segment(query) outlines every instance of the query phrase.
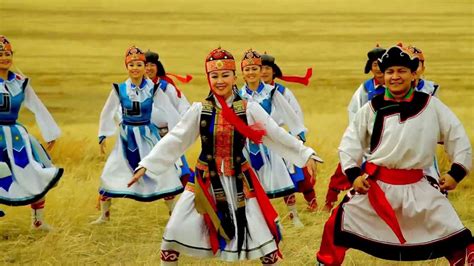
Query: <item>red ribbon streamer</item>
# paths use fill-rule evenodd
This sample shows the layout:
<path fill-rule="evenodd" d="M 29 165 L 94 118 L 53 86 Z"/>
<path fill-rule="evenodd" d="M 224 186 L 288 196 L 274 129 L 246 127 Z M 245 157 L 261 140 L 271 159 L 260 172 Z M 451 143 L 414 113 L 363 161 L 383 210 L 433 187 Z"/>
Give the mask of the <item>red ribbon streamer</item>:
<path fill-rule="evenodd" d="M 289 82 L 302 84 L 306 86 L 309 84 L 309 81 L 312 76 L 313 73 L 312 68 L 308 68 L 304 77 L 298 76 L 288 76 L 282 75 L 281 77 L 277 77 L 280 79 Z"/>

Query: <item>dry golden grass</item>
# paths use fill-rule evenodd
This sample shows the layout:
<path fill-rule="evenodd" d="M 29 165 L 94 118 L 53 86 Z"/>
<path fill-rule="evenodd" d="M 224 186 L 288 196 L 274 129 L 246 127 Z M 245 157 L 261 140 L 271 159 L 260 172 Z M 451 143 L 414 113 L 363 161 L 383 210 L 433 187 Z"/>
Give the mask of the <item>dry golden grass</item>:
<path fill-rule="evenodd" d="M 441 84 L 441 99 L 450 106 L 463 122 L 472 142 L 474 138 L 474 115 L 472 104 L 474 97 L 473 4 L 471 0 L 453 1 L 430 0 L 381 2 L 373 0 L 342 1 L 338 0 L 250 1 L 195 1 L 107 0 L 95 1 L 25 0 L 21 1 L 0 1 L 0 33 L 8 36 L 14 47 L 16 65 L 31 78 L 33 86 L 62 128 L 64 134 L 51 154 L 57 164 L 67 169 L 63 179 L 47 196 L 47 220 L 56 228 L 55 232 L 47 234 L 29 232 L 29 207 L 2 207 L 8 215 L 0 220 L 0 264 L 108 264 L 125 265 L 134 264 L 155 265 L 159 263 L 159 248 L 162 232 L 168 218 L 167 209 L 162 201 L 144 204 L 125 199 L 113 201 L 112 223 L 97 228 L 87 224 L 99 215 L 95 208 L 100 173 L 104 164 L 97 143 L 98 116 L 113 83 L 126 79 L 123 63 L 123 51 L 132 44 L 158 51 L 169 72 L 193 74 L 194 79 L 191 84 L 180 86 L 189 100 L 199 102 L 208 92 L 204 74 L 203 61 L 209 51 L 219 45 L 232 51 L 238 59 L 249 47 L 273 54 L 286 74 L 303 73 L 306 67 L 313 67 L 315 74 L 309 87 L 291 86 L 304 109 L 306 123 L 310 131 L 308 144 L 316 149 L 327 162 L 320 167 L 317 187 L 318 201 L 323 204 L 328 179 L 337 165 L 336 149 L 347 122 L 346 107 L 353 91 L 366 77 L 362 73 L 366 52 L 377 43 L 386 46 L 402 41 L 417 45 L 424 50 L 427 60 L 427 77 Z M 314 265 L 314 253 L 319 245 L 323 225 L 328 215 L 324 213 L 309 214 L 303 211 L 305 206 L 302 197 L 298 196 L 298 204 L 305 229 L 293 229 L 288 220 L 284 220 L 283 265 Z M 474 182 L 471 175 L 449 197 L 466 225 L 474 229 Z M 349 251 L 344 265 L 445 265 L 446 261 L 441 259 L 428 262 L 402 263 L 379 260 L 357 251 Z M 23 111 L 19 120 L 39 137 L 32 114 Z M 228 265 L 214 260 L 195 260 L 183 256 L 181 263 L 197 265 Z M 195 161 L 199 145 L 195 145 L 187 154 L 190 163 Z M 281 200 L 274 201 L 282 216 L 287 212 Z M 447 164 L 445 156 L 441 159 L 445 168 Z M 258 264 L 256 260 L 242 265 Z"/>

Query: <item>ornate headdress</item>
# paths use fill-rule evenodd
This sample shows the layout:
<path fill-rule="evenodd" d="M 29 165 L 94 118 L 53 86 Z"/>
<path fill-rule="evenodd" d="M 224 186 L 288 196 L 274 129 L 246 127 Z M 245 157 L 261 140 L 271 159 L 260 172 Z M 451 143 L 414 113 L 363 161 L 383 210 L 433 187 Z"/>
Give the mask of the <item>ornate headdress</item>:
<path fill-rule="evenodd" d="M 212 50 L 206 58 L 206 73 L 209 73 L 213 71 L 220 70 L 230 70 L 235 71 L 236 69 L 234 56 L 229 52 L 219 47 L 219 48 Z"/>
<path fill-rule="evenodd" d="M 250 49 L 244 53 L 244 56 L 241 63 L 241 69 L 242 69 L 247 66 L 254 65 L 262 66 L 262 59 L 260 55 L 257 51 Z"/>
<path fill-rule="evenodd" d="M 145 55 L 141 49 L 135 46 L 131 46 L 126 50 L 125 57 L 125 62 L 126 66 L 129 62 L 136 61 L 141 61 L 146 62 L 146 60 Z"/>
<path fill-rule="evenodd" d="M 411 56 L 407 49 L 403 47 L 400 43 L 399 45 L 393 46 L 388 49 L 378 61 L 379 66 L 382 72 L 385 72 L 386 69 L 392 66 L 403 66 L 408 68 L 412 71 L 416 71 L 418 67 L 419 63 L 419 58 Z"/>
<path fill-rule="evenodd" d="M 8 40 L 4 35 L 0 35 L 0 51 L 8 51 L 13 52 L 11 44 Z"/>
<path fill-rule="evenodd" d="M 423 52 L 418 48 L 414 46 L 410 45 L 407 48 L 407 49 L 411 54 L 413 57 L 417 57 L 422 62 L 426 61 L 425 60 Z"/>
<path fill-rule="evenodd" d="M 266 134 L 265 130 L 256 125 L 249 126 L 243 122 L 227 104 L 224 98 L 214 93 L 208 76 L 207 75 L 208 81 L 211 91 L 220 104 L 222 108 L 222 113 L 225 119 L 235 127 L 238 131 L 240 133 L 251 140 L 256 143 L 262 143 L 262 137 Z M 208 74 L 213 71 L 220 70 L 228 70 L 235 71 L 235 60 L 231 53 L 219 47 L 219 48 L 212 50 L 206 58 L 205 63 L 206 73 Z"/>

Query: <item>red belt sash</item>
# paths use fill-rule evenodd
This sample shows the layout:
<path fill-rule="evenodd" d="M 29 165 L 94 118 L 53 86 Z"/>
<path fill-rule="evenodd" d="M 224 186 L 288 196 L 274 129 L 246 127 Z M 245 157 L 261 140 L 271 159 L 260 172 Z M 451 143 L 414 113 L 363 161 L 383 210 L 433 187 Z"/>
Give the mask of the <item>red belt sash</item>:
<path fill-rule="evenodd" d="M 368 191 L 368 197 L 370 203 L 377 214 L 392 230 L 403 245 L 406 242 L 394 211 L 387 199 L 384 192 L 375 180 L 379 180 L 385 183 L 396 185 L 403 185 L 416 183 L 423 178 L 423 170 L 417 169 L 410 170 L 398 169 L 390 169 L 368 162 L 365 164 L 365 172 L 371 177 L 366 180 L 370 183 L 370 188 Z"/>

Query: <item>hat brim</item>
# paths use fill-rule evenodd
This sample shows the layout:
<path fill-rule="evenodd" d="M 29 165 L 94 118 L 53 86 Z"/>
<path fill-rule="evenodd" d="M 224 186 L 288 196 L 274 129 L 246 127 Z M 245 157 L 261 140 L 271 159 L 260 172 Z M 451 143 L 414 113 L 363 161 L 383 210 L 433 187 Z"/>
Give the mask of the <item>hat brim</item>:
<path fill-rule="evenodd" d="M 366 73 L 367 75 L 370 71 L 372 67 L 372 62 L 375 60 L 370 60 L 370 59 L 366 62 L 364 70 L 365 75 Z"/>

